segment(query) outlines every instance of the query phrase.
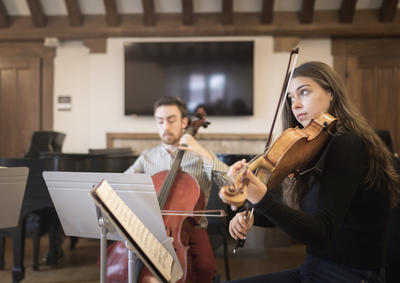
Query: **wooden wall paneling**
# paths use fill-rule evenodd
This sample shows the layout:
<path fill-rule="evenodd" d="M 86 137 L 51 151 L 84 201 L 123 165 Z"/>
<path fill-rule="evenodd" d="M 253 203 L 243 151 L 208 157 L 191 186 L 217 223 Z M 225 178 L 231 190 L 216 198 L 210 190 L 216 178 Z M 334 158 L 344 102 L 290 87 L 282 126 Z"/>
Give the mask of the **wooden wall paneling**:
<path fill-rule="evenodd" d="M 182 21 L 183 25 L 193 25 L 194 21 L 193 4 L 193 0 L 181 0 L 182 2 Z"/>
<path fill-rule="evenodd" d="M 39 80 L 41 88 L 40 107 L 40 130 L 53 130 L 53 85 L 54 67 L 53 63 L 55 55 L 55 48 L 44 47 L 42 42 L 33 43 L 0 43 L 0 54 L 5 57 L 36 57 L 40 58 L 41 75 Z"/>
<path fill-rule="evenodd" d="M 67 8 L 69 21 L 71 26 L 76 27 L 82 26 L 83 22 L 83 15 L 82 15 L 78 0 L 65 0 L 65 3 Z"/>
<path fill-rule="evenodd" d="M 43 130 L 52 131 L 53 129 L 53 86 L 54 64 L 54 57 L 47 56 L 42 59 L 42 89 L 41 96 L 42 94 L 41 105 L 41 122 L 40 129 Z"/>
<path fill-rule="evenodd" d="M 232 24 L 233 22 L 233 0 L 223 0 L 222 5 L 222 23 L 225 24 Z"/>
<path fill-rule="evenodd" d="M 10 22 L 8 13 L 5 7 L 3 0 L 0 0 L 0 28 L 4 28 L 9 27 Z"/>
<path fill-rule="evenodd" d="M 300 13 L 299 18 L 300 23 L 311 23 L 313 22 L 314 10 L 315 0 L 302 0 L 302 5 Z"/>
<path fill-rule="evenodd" d="M 274 0 L 263 0 L 262 3 L 262 8 L 260 22 L 263 24 L 271 24 L 273 21 L 273 14 Z"/>
<path fill-rule="evenodd" d="M 155 25 L 156 23 L 154 0 L 142 0 L 143 10 L 143 21 L 144 25 Z"/>
<path fill-rule="evenodd" d="M 366 67 L 364 68 L 359 68 L 358 73 L 359 71 L 360 81 L 363 82 L 359 85 L 360 89 L 360 94 L 362 94 L 362 97 L 359 97 L 359 109 L 363 115 L 375 129 L 377 125 L 377 114 L 379 110 L 377 106 L 377 99 L 376 90 L 378 86 L 376 79 L 376 71 L 374 67 Z"/>
<path fill-rule="evenodd" d="M 345 65 L 346 69 L 345 82 L 351 99 L 374 128 L 388 130 L 390 131 L 394 148 L 398 153 L 400 150 L 400 119 L 397 119 L 397 113 L 400 108 L 400 54 L 396 51 L 400 49 L 400 39 L 393 38 L 375 39 L 368 38 L 364 39 L 333 39 L 332 44 L 332 53 L 334 56 L 334 65 L 338 72 L 342 73 Z"/>
<path fill-rule="evenodd" d="M 395 79 L 396 83 L 395 88 L 395 93 L 397 94 L 393 102 L 396 106 L 396 109 L 400 109 L 400 66 L 399 64 L 396 68 L 395 73 Z M 395 150 L 399 155 L 400 151 L 400 119 L 395 119 L 395 126 L 396 130 L 392 135 L 394 147 L 395 147 Z"/>
<path fill-rule="evenodd" d="M 27 0 L 28 6 L 31 14 L 31 18 L 32 22 L 35 27 L 45 27 L 47 23 L 47 18 L 44 13 L 43 10 L 40 0 Z"/>
<path fill-rule="evenodd" d="M 108 26 L 118 26 L 120 25 L 121 17 L 119 13 L 118 12 L 116 0 L 104 0 L 104 4 L 106 13 L 106 22 Z"/>
<path fill-rule="evenodd" d="M 349 23 L 353 22 L 357 0 L 342 0 L 341 7 L 339 11 L 339 18 L 340 22 L 345 23 Z"/>
<path fill-rule="evenodd" d="M 359 78 L 358 61 L 358 57 L 354 56 L 348 56 L 346 60 L 347 61 L 346 68 L 346 87 L 351 100 L 362 113 L 363 100 L 360 89 L 359 84 L 360 86 Z"/>
<path fill-rule="evenodd" d="M 0 133 L 0 157 L 23 157 L 28 149 L 32 132 L 40 129 L 40 57 L 9 57 L 1 56 L 0 59 L 0 87 L 0 109 L 1 116 Z"/>
<path fill-rule="evenodd" d="M 380 20 L 383 22 L 389 22 L 393 21 L 397 10 L 398 0 L 383 0 L 380 12 Z"/>

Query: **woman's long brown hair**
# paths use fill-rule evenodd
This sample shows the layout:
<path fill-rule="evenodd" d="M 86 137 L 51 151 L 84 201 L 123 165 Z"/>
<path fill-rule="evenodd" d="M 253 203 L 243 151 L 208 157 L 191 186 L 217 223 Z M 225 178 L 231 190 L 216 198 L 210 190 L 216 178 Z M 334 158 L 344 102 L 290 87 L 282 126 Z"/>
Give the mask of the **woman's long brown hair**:
<path fill-rule="evenodd" d="M 398 192 L 400 183 L 398 175 L 393 166 L 393 155 L 361 114 L 349 99 L 344 83 L 338 74 L 329 66 L 321 62 L 309 62 L 301 65 L 294 70 L 293 77 L 307 77 L 315 81 L 318 85 L 332 94 L 333 98 L 329 108 L 328 112 L 339 120 L 338 127 L 338 131 L 349 131 L 354 133 L 362 139 L 366 146 L 369 155 L 368 170 L 364 182 L 367 187 L 381 189 L 387 189 L 390 193 L 392 207 L 398 203 Z M 297 178 L 296 181 L 291 182 L 287 185 L 283 186 L 283 198 L 286 204 L 294 208 L 299 208 L 300 201 L 305 192 L 309 187 L 310 180 L 306 178 Z M 286 100 L 282 116 L 283 120 L 283 130 L 297 126 L 301 127 L 292 112 L 290 100 Z"/>

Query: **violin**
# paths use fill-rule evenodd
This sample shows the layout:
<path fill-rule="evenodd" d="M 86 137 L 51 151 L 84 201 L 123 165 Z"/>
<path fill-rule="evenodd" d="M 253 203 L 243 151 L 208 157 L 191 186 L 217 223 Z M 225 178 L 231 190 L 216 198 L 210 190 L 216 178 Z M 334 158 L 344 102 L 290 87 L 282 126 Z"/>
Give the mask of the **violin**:
<path fill-rule="evenodd" d="M 261 154 L 252 159 L 237 175 L 233 185 L 222 187 L 219 192 L 219 197 L 226 203 L 237 206 L 242 206 L 247 198 L 246 184 L 238 189 L 238 185 L 242 176 L 244 170 L 256 171 L 256 176 L 264 182 L 268 188 L 273 188 L 279 185 L 284 178 L 292 174 L 295 176 L 302 173 L 309 168 L 311 163 L 323 148 L 331 136 L 335 128 L 337 122 L 336 118 L 327 113 L 321 113 L 318 117 L 312 120 L 308 126 L 302 129 L 298 127 L 285 130 L 274 143 Z"/>

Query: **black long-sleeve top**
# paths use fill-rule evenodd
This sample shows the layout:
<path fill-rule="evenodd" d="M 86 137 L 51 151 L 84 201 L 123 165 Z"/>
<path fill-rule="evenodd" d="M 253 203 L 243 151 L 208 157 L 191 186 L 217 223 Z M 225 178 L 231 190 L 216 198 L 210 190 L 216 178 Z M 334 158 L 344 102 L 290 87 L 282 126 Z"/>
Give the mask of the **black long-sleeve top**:
<path fill-rule="evenodd" d="M 301 210 L 297 210 L 290 208 L 268 193 L 254 206 L 257 212 L 266 218 L 263 224 L 270 222 L 279 227 L 289 235 L 306 245 L 307 253 L 342 264 L 363 269 L 377 269 L 382 266 L 383 238 L 389 212 L 389 194 L 387 188 L 366 188 L 364 180 L 367 173 L 368 157 L 366 148 L 360 137 L 350 133 L 345 133 L 335 137 L 327 150 L 322 170 L 316 177 L 315 181 L 302 199 L 300 206 Z M 256 225 L 260 223 L 256 217 Z"/>

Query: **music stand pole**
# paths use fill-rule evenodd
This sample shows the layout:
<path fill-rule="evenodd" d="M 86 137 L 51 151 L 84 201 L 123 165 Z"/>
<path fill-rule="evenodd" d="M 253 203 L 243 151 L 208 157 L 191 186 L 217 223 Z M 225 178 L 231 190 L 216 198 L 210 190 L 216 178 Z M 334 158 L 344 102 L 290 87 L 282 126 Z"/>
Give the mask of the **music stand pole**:
<path fill-rule="evenodd" d="M 107 283 L 107 270 L 106 266 L 107 260 L 107 235 L 108 231 L 112 232 L 116 230 L 115 229 L 105 216 L 101 214 L 101 210 L 96 204 L 96 212 L 98 219 L 98 223 L 100 227 L 101 234 L 100 239 L 100 283 Z"/>
<path fill-rule="evenodd" d="M 135 259 L 134 252 L 131 247 L 131 245 L 127 242 L 129 241 L 125 241 L 125 245 L 127 249 L 128 257 L 128 283 L 136 283 L 135 268 Z"/>

